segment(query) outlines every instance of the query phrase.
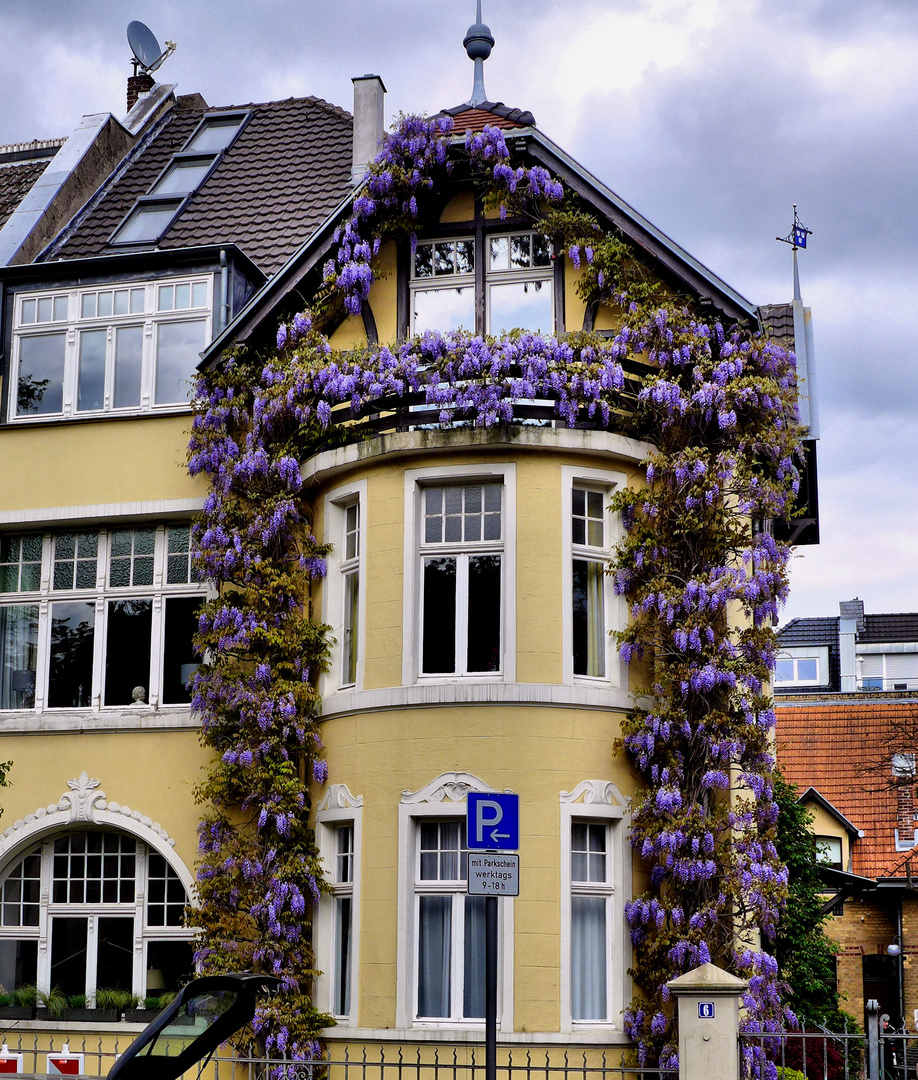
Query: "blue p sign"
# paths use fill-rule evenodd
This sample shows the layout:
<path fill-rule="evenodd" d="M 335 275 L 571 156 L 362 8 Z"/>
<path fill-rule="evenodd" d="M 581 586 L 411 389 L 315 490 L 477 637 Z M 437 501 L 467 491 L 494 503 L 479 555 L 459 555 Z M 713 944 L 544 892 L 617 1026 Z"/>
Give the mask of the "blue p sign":
<path fill-rule="evenodd" d="M 483 849 L 516 851 L 519 847 L 519 795 L 510 793 L 472 793 L 467 795 L 467 845 L 469 849 Z"/>

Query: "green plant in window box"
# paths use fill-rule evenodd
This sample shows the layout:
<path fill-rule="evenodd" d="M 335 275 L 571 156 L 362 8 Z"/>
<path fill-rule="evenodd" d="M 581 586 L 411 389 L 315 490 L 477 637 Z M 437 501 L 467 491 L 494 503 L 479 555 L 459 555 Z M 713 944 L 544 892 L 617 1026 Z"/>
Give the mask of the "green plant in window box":
<path fill-rule="evenodd" d="M 37 990 L 37 1003 L 40 1010 L 47 1013 L 50 1019 L 59 1020 L 68 1005 L 68 998 L 60 987 L 56 986 L 48 991 Z"/>
<path fill-rule="evenodd" d="M 13 993 L 14 1000 L 16 1005 L 22 1007 L 33 1007 L 37 1004 L 38 998 L 38 988 L 33 984 L 26 984 L 16 988 Z"/>
<path fill-rule="evenodd" d="M 86 997 L 82 994 L 76 994 L 74 995 L 70 995 L 67 1000 L 67 1009 L 86 1009 L 87 1007 Z"/>
<path fill-rule="evenodd" d="M 14 995 L 10 993 L 0 993 L 0 1008 L 5 1008 L 13 1006 L 15 1003 Z"/>

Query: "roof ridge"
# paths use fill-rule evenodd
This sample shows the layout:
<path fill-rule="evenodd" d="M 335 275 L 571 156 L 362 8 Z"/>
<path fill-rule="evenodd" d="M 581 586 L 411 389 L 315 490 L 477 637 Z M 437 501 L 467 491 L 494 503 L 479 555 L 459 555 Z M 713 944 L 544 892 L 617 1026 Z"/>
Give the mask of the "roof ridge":
<path fill-rule="evenodd" d="M 315 95 L 307 95 L 301 96 L 291 95 L 286 98 L 259 102 L 240 103 L 232 105 L 210 106 L 203 112 L 207 113 L 233 111 L 245 109 L 257 110 L 294 103 L 302 103 L 317 106 L 348 120 L 352 120 L 352 114 L 342 107 Z"/>

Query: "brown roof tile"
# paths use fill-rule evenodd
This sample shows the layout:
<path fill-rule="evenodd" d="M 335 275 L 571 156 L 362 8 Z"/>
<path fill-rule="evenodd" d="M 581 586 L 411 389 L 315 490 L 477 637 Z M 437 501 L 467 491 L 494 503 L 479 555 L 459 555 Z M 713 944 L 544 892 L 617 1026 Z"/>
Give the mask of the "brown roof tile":
<path fill-rule="evenodd" d="M 51 159 L 41 160 L 0 166 L 0 228 L 4 225 L 38 178 L 43 174 Z"/>
<path fill-rule="evenodd" d="M 531 112 L 509 107 L 500 102 L 483 101 L 476 108 L 466 104 L 443 110 L 443 114 L 453 116 L 455 124 L 455 131 L 461 133 L 468 130 L 481 131 L 486 125 L 506 129 L 534 126 L 535 120 Z"/>
<path fill-rule="evenodd" d="M 275 272 L 349 191 L 352 147 L 351 116 L 343 110 L 315 97 L 235 107 L 251 110 L 252 116 L 210 177 L 195 194 L 158 246 L 162 250 L 202 245 L 237 244 L 268 277 Z M 56 258 L 80 258 L 113 252 L 107 241 L 139 196 L 146 193 L 176 151 L 182 147 L 202 117 L 229 109 L 173 109 L 130 158 L 96 201 L 49 254 Z"/>
<path fill-rule="evenodd" d="M 918 724 L 918 700 L 895 701 L 800 703 L 776 703 L 777 726 L 776 730 L 778 762 L 787 779 L 801 791 L 812 786 L 866 835 L 854 841 L 852 852 L 852 872 L 869 877 L 896 876 L 904 854 L 896 850 L 895 838 L 898 792 L 882 787 L 884 775 L 867 772 L 864 767 L 882 757 L 892 726 L 912 717 Z M 912 835 L 900 825 L 900 836 Z"/>

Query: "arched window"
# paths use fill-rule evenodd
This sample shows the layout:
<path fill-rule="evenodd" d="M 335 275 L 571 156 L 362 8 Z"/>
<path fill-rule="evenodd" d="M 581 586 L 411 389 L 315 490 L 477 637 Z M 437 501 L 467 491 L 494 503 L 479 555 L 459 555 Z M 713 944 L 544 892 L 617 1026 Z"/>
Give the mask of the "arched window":
<path fill-rule="evenodd" d="M 69 996 L 82 994 L 91 1000 L 99 988 L 127 990 L 144 997 L 179 988 L 193 971 L 191 933 L 183 925 L 188 896 L 181 879 L 163 855 L 124 832 L 94 830 L 65 832 L 47 838 L 20 857 L 0 879 L 0 983 L 6 992 L 33 982 L 43 989 L 59 987 Z"/>

